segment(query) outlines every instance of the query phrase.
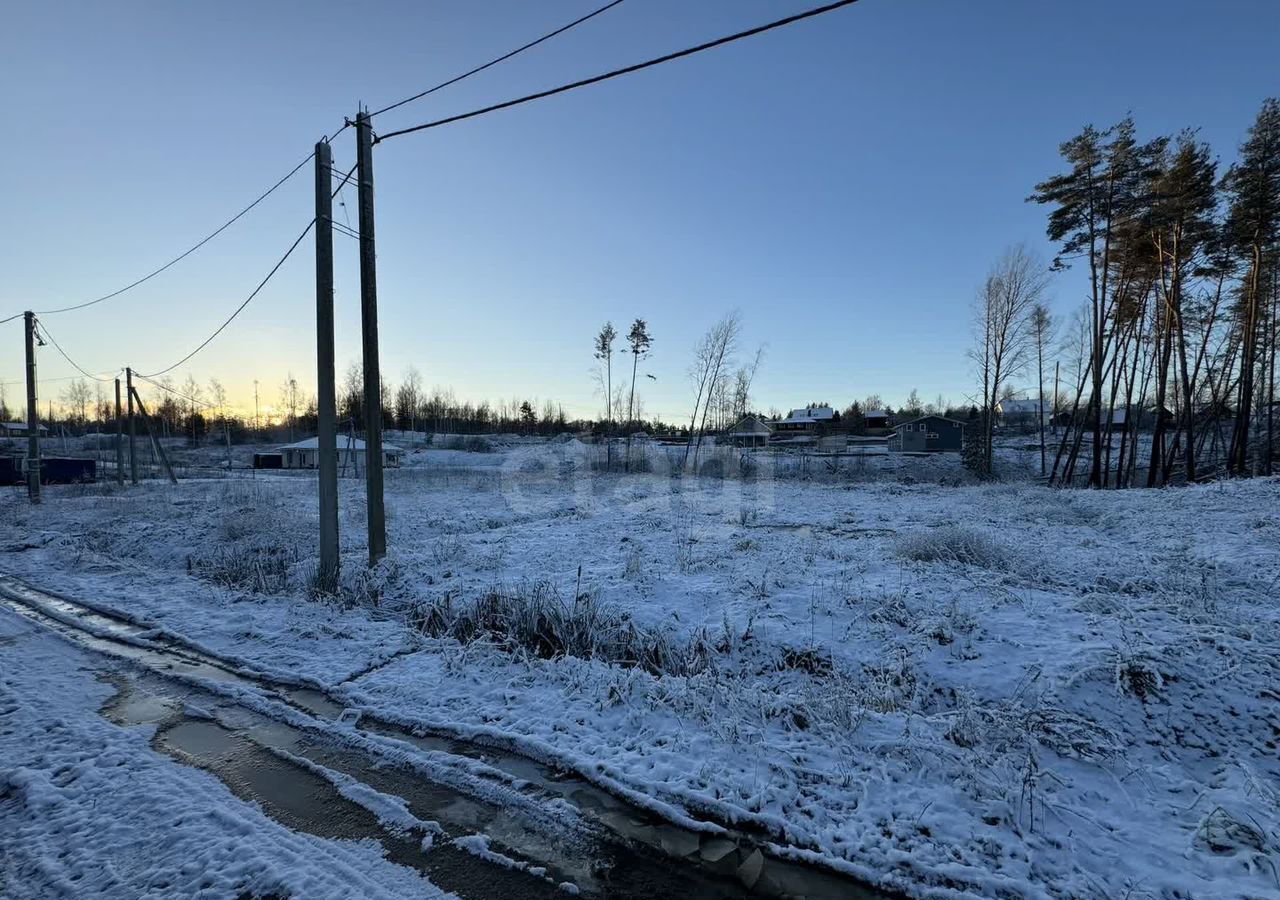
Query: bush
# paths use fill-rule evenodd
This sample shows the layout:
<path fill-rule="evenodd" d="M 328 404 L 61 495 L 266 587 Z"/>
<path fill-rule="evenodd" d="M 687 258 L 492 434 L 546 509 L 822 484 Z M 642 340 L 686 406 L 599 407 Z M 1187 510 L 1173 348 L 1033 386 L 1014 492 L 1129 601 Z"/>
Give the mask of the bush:
<path fill-rule="evenodd" d="M 567 603 L 550 583 L 540 582 L 510 590 L 495 590 L 466 605 L 455 604 L 450 595 L 415 606 L 408 615 L 409 625 L 432 637 L 451 637 L 464 644 L 488 639 L 510 651 L 526 652 L 544 660 L 567 656 L 585 659 L 596 659 L 626 667 L 637 667 L 655 675 L 691 675 L 704 670 L 709 662 L 709 651 L 704 641 L 687 644 L 674 640 L 667 632 L 635 624 L 628 613 L 600 603 L 586 593 Z"/>
<path fill-rule="evenodd" d="M 909 533 L 898 537 L 895 542 L 895 550 L 898 555 L 909 560 L 925 562 L 947 562 L 991 568 L 998 568 L 1008 554 L 994 541 L 978 532 L 957 526 L 940 526 L 929 530 Z"/>

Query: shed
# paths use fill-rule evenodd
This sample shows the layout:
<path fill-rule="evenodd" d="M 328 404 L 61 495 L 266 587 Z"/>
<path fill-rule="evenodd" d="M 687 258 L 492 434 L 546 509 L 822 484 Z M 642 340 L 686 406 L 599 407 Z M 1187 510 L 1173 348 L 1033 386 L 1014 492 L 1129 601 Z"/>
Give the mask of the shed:
<path fill-rule="evenodd" d="M 1007 427 L 1020 427 L 1030 429 L 1039 428 L 1037 424 L 1043 411 L 1046 423 L 1052 412 L 1052 404 L 1049 400 L 1032 399 L 1007 399 L 999 402 L 996 408 L 999 421 Z"/>
<path fill-rule="evenodd" d="M 883 409 L 869 409 L 864 412 L 863 416 L 865 431 L 868 435 L 882 435 L 888 433 L 890 429 L 890 417 L 887 411 Z"/>
<path fill-rule="evenodd" d="M 282 467 L 286 469 L 318 469 L 319 455 L 318 437 L 313 437 L 278 448 L 282 458 Z M 363 470 L 365 463 L 365 442 L 358 438 L 339 436 L 337 442 L 338 467 L 343 468 L 351 466 L 358 471 Z M 392 445 L 384 444 L 382 448 L 383 464 L 384 468 L 395 468 L 400 466 L 404 455 L 401 449 Z"/>
<path fill-rule="evenodd" d="M 889 449 L 904 452 L 958 452 L 962 449 L 965 426 L 963 422 L 938 415 L 926 415 L 897 426 L 889 442 Z"/>
<path fill-rule="evenodd" d="M 13 438 L 29 436 L 29 430 L 26 422 L 0 422 L 0 437 L 6 437 Z M 48 427 L 42 424 L 37 427 L 39 435 L 44 436 L 48 431 Z"/>
<path fill-rule="evenodd" d="M 746 415 L 726 431 L 726 438 L 731 445 L 742 447 L 755 447 L 764 446 L 772 435 L 774 431 L 758 417 L 753 415 Z"/>

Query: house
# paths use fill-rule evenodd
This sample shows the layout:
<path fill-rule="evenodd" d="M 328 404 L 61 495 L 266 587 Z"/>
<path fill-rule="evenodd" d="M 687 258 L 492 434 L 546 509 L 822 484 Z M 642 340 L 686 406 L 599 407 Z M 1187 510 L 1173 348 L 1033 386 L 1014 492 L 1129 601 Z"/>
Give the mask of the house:
<path fill-rule="evenodd" d="M 753 415 L 747 415 L 742 418 L 725 432 L 726 442 L 733 446 L 742 447 L 760 447 L 765 445 L 774 432 L 772 428 L 758 417 Z"/>
<path fill-rule="evenodd" d="M 965 423 L 939 415 L 926 415 L 897 426 L 888 443 L 889 450 L 904 452 L 959 452 L 962 448 Z"/>
<path fill-rule="evenodd" d="M 864 412 L 865 434 L 870 435 L 885 435 L 891 431 L 890 417 L 888 412 L 883 409 L 870 409 Z"/>
<path fill-rule="evenodd" d="M 28 424 L 24 422 L 0 422 L 0 437 L 9 438 L 24 438 L 29 436 Z M 45 436 L 49 429 L 41 423 L 38 427 L 39 436 Z"/>
<path fill-rule="evenodd" d="M 318 469 L 319 455 L 318 437 L 313 437 L 278 448 L 282 459 L 282 469 Z M 337 441 L 338 467 L 342 469 L 351 466 L 357 471 L 363 471 L 365 464 L 365 442 L 361 439 L 339 435 Z M 384 444 L 382 448 L 383 464 L 384 468 L 395 468 L 400 466 L 404 455 L 400 448 Z"/>
<path fill-rule="evenodd" d="M 1109 420 L 1112 427 L 1122 429 L 1129 425 L 1136 429 L 1144 429 L 1151 428 L 1154 424 L 1156 416 L 1156 409 L 1154 405 L 1147 407 L 1135 407 L 1128 409 L 1121 407 L 1111 410 Z M 1166 427 L 1172 426 L 1175 422 L 1175 414 L 1166 407 L 1161 409 L 1161 418 Z M 1104 416 L 1104 424 L 1108 421 L 1108 417 Z"/>
<path fill-rule="evenodd" d="M 1030 430 L 1038 428 L 1037 421 L 1042 412 L 1046 425 L 1052 413 L 1052 403 L 1048 400 L 1042 401 L 1038 399 L 1006 399 L 996 404 L 996 411 L 998 420 L 1003 426 L 1011 428 L 1024 428 Z"/>
<path fill-rule="evenodd" d="M 834 410 L 827 406 L 792 409 L 787 417 L 774 423 L 775 436 L 779 438 L 796 437 L 813 437 L 828 430 L 836 421 Z"/>

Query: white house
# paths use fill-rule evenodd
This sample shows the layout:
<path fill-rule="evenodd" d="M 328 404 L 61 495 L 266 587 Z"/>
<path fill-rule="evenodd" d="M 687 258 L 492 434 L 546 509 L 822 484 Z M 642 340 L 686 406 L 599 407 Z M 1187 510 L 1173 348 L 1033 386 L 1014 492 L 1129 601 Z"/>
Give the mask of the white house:
<path fill-rule="evenodd" d="M 282 467 L 286 469 L 318 469 L 319 455 L 318 437 L 313 437 L 295 443 L 279 447 L 282 458 Z M 361 439 L 339 435 L 337 441 L 338 465 L 340 469 L 349 466 L 358 471 L 363 471 L 365 464 L 365 442 Z M 382 448 L 383 464 L 384 468 L 400 467 L 404 455 L 401 449 L 392 445 L 384 444 Z"/>

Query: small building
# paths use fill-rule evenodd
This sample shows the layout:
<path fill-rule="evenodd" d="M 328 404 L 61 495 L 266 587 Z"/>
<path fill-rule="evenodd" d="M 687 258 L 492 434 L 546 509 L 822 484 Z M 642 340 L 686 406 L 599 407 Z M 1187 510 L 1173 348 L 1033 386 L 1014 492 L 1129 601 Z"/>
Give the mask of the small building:
<path fill-rule="evenodd" d="M 809 407 L 790 410 L 787 417 L 774 423 L 774 432 L 777 437 L 812 437 L 824 433 L 829 430 L 836 420 L 834 410 L 829 407 Z"/>
<path fill-rule="evenodd" d="M 867 435 L 887 435 L 891 430 L 890 417 L 886 409 L 869 409 L 864 412 L 864 430 Z"/>
<path fill-rule="evenodd" d="M 1147 407 L 1140 407 L 1136 406 L 1131 408 L 1118 407 L 1110 411 L 1109 421 L 1114 430 L 1129 427 L 1136 429 L 1149 429 L 1154 426 L 1156 419 L 1156 407 L 1152 405 Z M 1172 426 L 1175 422 L 1175 414 L 1166 407 L 1162 407 L 1159 416 L 1166 427 Z M 1109 419 L 1105 415 L 1103 419 L 1104 425 Z"/>
<path fill-rule="evenodd" d="M 25 438 L 29 436 L 29 430 L 26 422 L 0 422 L 0 437 L 9 438 Z M 38 434 L 43 437 L 47 434 L 48 428 L 42 424 L 38 426 Z"/>
<path fill-rule="evenodd" d="M 1021 428 L 1034 431 L 1037 427 L 1042 411 L 1046 425 L 1052 412 L 1052 402 L 1047 400 L 1042 403 L 1040 399 L 1006 399 L 996 404 L 997 422 L 1008 428 Z"/>
<path fill-rule="evenodd" d="M 728 443 L 733 446 L 742 447 L 760 447 L 766 445 L 773 433 L 773 429 L 757 416 L 746 415 L 726 431 L 725 436 Z"/>
<path fill-rule="evenodd" d="M 313 437 L 278 448 L 282 461 L 282 469 L 317 469 L 319 460 L 318 437 Z M 338 435 L 337 443 L 338 467 L 342 469 L 351 466 L 357 471 L 363 471 L 365 467 L 365 442 L 361 439 Z M 398 468 L 401 464 L 404 453 L 400 448 L 385 443 L 382 448 L 383 464 L 384 468 Z"/>
<path fill-rule="evenodd" d="M 958 452 L 962 449 L 965 423 L 939 415 L 927 415 L 896 426 L 888 444 L 889 450 L 903 452 Z"/>
<path fill-rule="evenodd" d="M 283 468 L 283 454 L 280 452 L 253 453 L 253 469 L 279 469 Z"/>

